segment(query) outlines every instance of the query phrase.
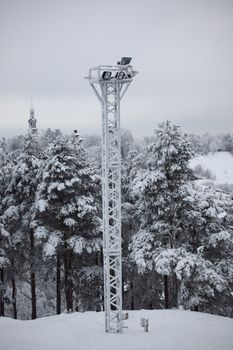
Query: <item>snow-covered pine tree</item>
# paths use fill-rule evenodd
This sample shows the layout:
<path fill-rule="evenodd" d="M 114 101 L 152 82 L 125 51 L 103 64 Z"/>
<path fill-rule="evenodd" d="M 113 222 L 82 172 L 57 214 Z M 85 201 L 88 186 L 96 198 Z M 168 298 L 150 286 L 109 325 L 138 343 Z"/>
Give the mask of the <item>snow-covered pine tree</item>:
<path fill-rule="evenodd" d="M 40 135 L 39 140 L 39 141 L 43 148 L 48 148 L 55 140 L 60 138 L 61 136 L 62 138 L 62 132 L 58 129 L 52 130 L 51 128 L 47 128 L 46 131 L 45 131 Z"/>
<path fill-rule="evenodd" d="M 190 194 L 187 198 L 187 207 L 184 212 L 183 225 L 183 230 L 187 232 L 186 239 L 186 245 L 193 257 L 191 264 L 187 262 L 181 262 L 177 268 L 177 274 L 181 276 L 186 270 L 189 270 L 183 284 L 183 305 L 187 307 L 229 316 L 232 315 L 232 309 L 229 305 L 232 298 L 233 254 L 233 232 L 232 228 L 233 220 L 233 202 L 229 195 L 204 186 L 198 186 L 194 185 L 188 189 Z"/>
<path fill-rule="evenodd" d="M 134 149 L 129 151 L 126 159 L 122 166 L 122 252 L 123 262 L 122 266 L 123 270 L 123 282 L 124 286 L 123 303 L 125 309 L 145 308 L 160 307 L 158 298 L 156 298 L 156 294 L 158 283 L 155 285 L 155 273 L 148 271 L 145 275 L 138 274 L 136 264 L 129 254 L 129 244 L 134 234 L 139 230 L 140 222 L 136 214 L 137 210 L 137 199 L 132 192 L 132 186 L 137 175 L 146 169 L 146 159 L 145 154 L 141 153 Z"/>
<path fill-rule="evenodd" d="M 223 138 L 223 146 L 225 150 L 232 153 L 233 155 L 233 135 L 229 133 L 227 133 Z"/>
<path fill-rule="evenodd" d="M 6 291 L 5 278 L 5 268 L 9 265 L 9 261 L 7 257 L 7 250 L 6 248 L 8 244 L 8 240 L 9 234 L 4 228 L 3 224 L 0 224 L 0 317 L 5 315 L 5 295 Z"/>
<path fill-rule="evenodd" d="M 73 310 L 74 302 L 73 298 L 74 292 L 80 296 L 82 291 L 78 289 L 78 283 L 80 283 L 79 274 L 84 273 L 85 266 L 90 269 L 88 265 L 93 264 L 93 256 L 100 252 L 102 245 L 102 241 L 100 237 L 99 202 L 98 202 L 100 179 L 94 173 L 86 158 L 86 154 L 79 136 L 75 136 L 70 139 L 61 138 L 55 141 L 51 148 L 49 157 L 45 165 L 42 182 L 41 182 L 37 196 L 36 206 L 37 210 L 36 232 L 44 241 L 44 246 L 43 250 L 45 258 L 56 257 L 57 270 L 56 274 L 57 313 L 61 313 L 61 266 L 63 263 L 64 271 L 64 283 L 66 306 L 68 312 Z M 98 271 L 99 277 L 102 273 L 101 268 L 96 270 L 93 265 L 93 270 Z"/>
<path fill-rule="evenodd" d="M 134 259 L 140 271 L 150 270 L 155 271 L 164 277 L 164 286 L 165 308 L 172 306 L 178 306 L 180 284 L 175 273 L 176 261 L 183 258 L 184 253 L 181 248 L 184 233 L 181 226 L 182 216 L 186 205 L 185 200 L 187 194 L 184 187 L 186 183 L 194 179 L 194 175 L 188 165 L 189 161 L 193 156 L 190 144 L 186 136 L 182 134 L 177 126 L 172 126 L 170 121 L 159 124 L 158 130 L 155 130 L 155 140 L 148 148 L 149 153 L 148 170 L 141 172 L 134 181 L 134 192 L 137 199 L 138 217 L 140 221 L 140 229 L 133 238 L 131 247 L 132 251 L 131 255 Z"/>
<path fill-rule="evenodd" d="M 7 196 L 7 191 L 13 170 L 14 164 L 11 158 L 6 140 L 3 137 L 0 147 L 0 212 L 0 316 L 4 316 L 5 312 L 5 301 L 7 289 L 7 281 L 11 278 L 12 286 L 12 294 L 13 312 L 14 318 L 17 318 L 16 302 L 15 287 L 15 283 L 12 272 L 10 273 L 12 265 L 11 262 L 13 257 L 11 253 L 15 254 L 14 249 L 11 238 L 9 232 L 5 229 L 7 225 L 6 218 L 8 216 L 5 212 L 5 207 L 4 203 Z"/>
<path fill-rule="evenodd" d="M 42 155 L 37 140 L 37 136 L 29 132 L 24 139 L 24 145 L 20 155 L 17 157 L 17 161 L 12 168 L 8 184 L 2 204 L 2 214 L 0 218 L 5 230 L 10 234 L 8 250 L 9 258 L 11 264 L 10 273 L 12 284 L 12 292 L 15 318 L 17 313 L 16 308 L 16 299 L 17 289 L 15 277 L 17 274 L 18 278 L 24 271 L 26 275 L 25 279 L 29 281 L 31 289 L 31 295 L 32 319 L 35 319 L 37 315 L 36 310 L 36 251 L 34 235 L 34 231 L 32 225 L 34 218 L 34 205 L 36 189 L 38 184 L 41 164 L 41 159 Z"/>
<path fill-rule="evenodd" d="M 129 151 L 133 148 L 134 140 L 133 136 L 130 130 L 128 129 L 121 129 L 121 156 L 123 161 L 125 161 L 127 159 Z"/>

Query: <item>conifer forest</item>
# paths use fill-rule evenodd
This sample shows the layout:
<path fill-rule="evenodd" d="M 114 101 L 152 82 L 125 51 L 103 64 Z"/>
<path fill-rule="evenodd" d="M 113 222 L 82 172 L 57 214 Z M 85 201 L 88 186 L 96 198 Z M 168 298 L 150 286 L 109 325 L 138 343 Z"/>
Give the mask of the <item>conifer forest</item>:
<path fill-rule="evenodd" d="M 122 167 L 121 172 L 122 203 L 123 309 L 127 310 L 179 308 L 233 317 L 232 301 L 233 289 L 233 191 L 231 186 L 216 186 L 211 183 L 211 173 L 199 167 L 191 167 L 190 163 L 196 155 L 218 152 L 233 152 L 233 138 L 232 134 L 210 135 L 185 135 L 178 126 L 166 121 L 158 124 L 152 137 L 135 139 L 129 130 L 122 129 L 121 144 Z M 34 134 L 30 130 L 23 136 L 0 140 L 0 315 L 26 320 L 66 312 L 103 311 L 102 209 L 101 176 L 101 137 L 94 135 L 81 136 L 77 134 L 65 136 L 58 130 L 48 130 Z"/>

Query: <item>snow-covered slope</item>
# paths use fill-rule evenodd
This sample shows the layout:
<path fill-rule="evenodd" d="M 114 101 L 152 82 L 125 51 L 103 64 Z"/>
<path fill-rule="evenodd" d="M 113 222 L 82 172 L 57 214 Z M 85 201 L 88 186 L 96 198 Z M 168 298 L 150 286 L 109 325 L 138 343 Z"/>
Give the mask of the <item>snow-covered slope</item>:
<path fill-rule="evenodd" d="M 193 169 L 198 165 L 202 165 L 201 166 L 204 170 L 209 169 L 215 176 L 216 177 L 214 182 L 217 183 L 222 184 L 226 183 L 229 184 L 233 184 L 233 156 L 231 153 L 227 152 L 218 152 L 214 153 L 210 153 L 206 155 L 200 156 L 198 156 L 191 160 L 190 165 Z"/>
<path fill-rule="evenodd" d="M 233 350 L 233 320 L 228 318 L 201 313 L 187 311 L 171 310 L 143 310 L 129 312 L 129 318 L 124 324 L 129 328 L 125 328 L 123 334 L 106 334 L 104 331 L 104 317 L 103 313 L 85 312 L 87 313 L 76 313 L 69 315 L 64 314 L 57 316 L 53 316 L 31 321 L 21 321 L 8 318 L 0 318 L 0 350 L 124 350 Z M 149 333 L 145 333 L 140 325 L 140 317 L 149 317 Z"/>

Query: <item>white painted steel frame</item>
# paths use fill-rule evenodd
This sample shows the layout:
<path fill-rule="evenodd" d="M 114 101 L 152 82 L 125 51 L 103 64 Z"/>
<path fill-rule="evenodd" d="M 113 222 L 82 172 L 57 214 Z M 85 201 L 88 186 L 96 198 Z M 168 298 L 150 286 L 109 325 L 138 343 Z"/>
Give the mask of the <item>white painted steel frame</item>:
<path fill-rule="evenodd" d="M 132 66 L 120 67 L 122 66 L 100 66 L 90 70 L 88 79 L 94 91 L 102 106 L 102 192 L 103 214 L 103 244 L 104 266 L 104 294 L 105 316 L 105 328 L 106 332 L 121 333 L 123 325 L 122 318 L 122 268 L 121 245 L 121 158 L 120 101 L 131 83 L 133 75 Z M 111 72 L 124 71 L 131 72 L 131 78 L 127 78 L 120 80 L 114 78 L 107 80 L 102 79 L 102 72 L 110 69 Z"/>

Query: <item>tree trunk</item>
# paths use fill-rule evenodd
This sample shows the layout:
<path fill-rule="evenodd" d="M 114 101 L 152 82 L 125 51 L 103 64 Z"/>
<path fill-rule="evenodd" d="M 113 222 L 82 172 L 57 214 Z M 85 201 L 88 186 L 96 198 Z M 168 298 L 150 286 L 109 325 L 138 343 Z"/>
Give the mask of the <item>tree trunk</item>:
<path fill-rule="evenodd" d="M 31 272 L 31 298 L 32 312 L 32 316 L 31 314 L 32 319 L 36 319 L 37 318 L 36 303 L 36 290 L 35 273 L 33 272 Z"/>
<path fill-rule="evenodd" d="M 60 255 L 61 254 L 57 253 L 57 269 L 56 288 L 56 308 L 57 314 L 60 314 L 61 312 L 61 266 Z"/>
<path fill-rule="evenodd" d="M 63 255 L 64 269 L 64 281 L 65 293 L 66 303 L 67 313 L 68 311 L 68 292 L 67 294 L 68 286 L 68 271 L 67 258 L 67 254 L 65 251 Z"/>
<path fill-rule="evenodd" d="M 179 286 L 176 274 L 174 272 L 172 275 L 172 307 L 177 308 L 178 308 L 178 298 L 179 292 L 178 290 Z"/>
<path fill-rule="evenodd" d="M 17 319 L 17 310 L 16 295 L 17 291 L 16 290 L 16 285 L 14 276 L 13 275 L 12 282 L 12 292 L 13 308 L 13 315 L 14 319 Z"/>
<path fill-rule="evenodd" d="M 72 287 L 71 269 L 72 265 L 71 260 L 71 255 L 69 252 L 65 252 L 64 255 L 64 272 L 65 286 L 66 302 L 67 312 L 69 313 L 73 311 L 73 294 Z"/>
<path fill-rule="evenodd" d="M 164 303 L 164 307 L 165 309 L 169 309 L 169 295 L 168 280 L 168 276 L 166 275 L 164 275 L 164 296 L 165 298 Z"/>
<path fill-rule="evenodd" d="M 31 294 L 31 299 L 32 313 L 31 315 L 32 319 L 36 319 L 37 318 L 36 301 L 36 281 L 34 269 L 34 235 L 32 229 L 30 232 L 30 244 L 31 262 L 30 270 Z"/>
<path fill-rule="evenodd" d="M 124 292 L 124 278 L 123 269 L 122 271 L 122 283 L 121 287 L 122 293 L 122 302 L 124 302 L 125 293 Z"/>
<path fill-rule="evenodd" d="M 135 306 L 134 293 L 134 288 L 132 280 L 130 283 L 131 297 L 130 306 L 131 310 L 135 310 Z"/>
<path fill-rule="evenodd" d="M 100 287 L 99 285 L 98 291 L 99 289 L 98 297 L 99 295 L 100 305 L 97 306 L 97 311 L 102 311 L 104 307 L 103 308 L 104 300 L 102 289 L 102 284 Z M 98 252 L 97 251 L 95 255 L 96 259 L 96 265 L 102 268 L 103 268 L 103 267 L 102 250 Z"/>
<path fill-rule="evenodd" d="M 181 307 L 182 307 L 182 303 L 183 289 L 183 281 L 181 281 L 177 279 L 176 278 L 177 282 L 177 300 L 178 308 Z"/>
<path fill-rule="evenodd" d="M 3 291 L 0 291 L 0 316 L 4 316 L 5 315 L 4 308 L 4 295 Z M 4 270 L 2 267 L 0 270 L 0 278 L 2 286 L 4 286 Z"/>
<path fill-rule="evenodd" d="M 73 312 L 73 291 L 72 274 L 72 259 L 71 252 L 68 256 L 68 273 L 69 271 L 68 280 L 68 308 L 69 312 Z"/>

